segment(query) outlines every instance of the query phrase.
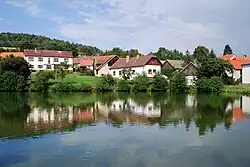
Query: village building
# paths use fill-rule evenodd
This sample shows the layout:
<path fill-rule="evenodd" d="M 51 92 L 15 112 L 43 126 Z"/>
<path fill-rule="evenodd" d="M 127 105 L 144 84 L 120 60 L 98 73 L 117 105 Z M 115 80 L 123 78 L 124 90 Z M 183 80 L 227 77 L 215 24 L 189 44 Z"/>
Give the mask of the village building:
<path fill-rule="evenodd" d="M 75 58 L 74 59 L 73 61 L 74 67 L 80 69 L 82 72 L 87 70 L 94 71 L 95 76 L 108 75 L 110 71 L 109 68 L 119 59 L 118 56 L 114 55 L 109 55 L 111 56 L 87 56 Z"/>
<path fill-rule="evenodd" d="M 72 52 L 68 51 L 62 51 L 44 50 L 38 50 L 34 49 L 36 50 L 24 50 L 24 58 L 30 65 L 32 71 L 54 70 L 58 68 L 56 67 L 61 64 L 64 64 L 64 68 L 67 70 L 73 70 L 73 57 Z"/>
<path fill-rule="evenodd" d="M 195 82 L 197 78 L 198 66 L 198 65 L 193 62 L 191 62 L 183 68 L 180 72 L 181 73 L 185 75 L 186 79 L 187 85 L 192 86 L 190 85 L 195 85 Z"/>
<path fill-rule="evenodd" d="M 183 60 L 165 60 L 167 61 L 162 61 L 163 66 L 161 67 L 163 68 L 170 69 L 168 70 L 180 71 L 182 68 L 183 70 L 184 62 Z"/>
<path fill-rule="evenodd" d="M 246 66 L 244 65 L 248 62 L 250 62 L 250 56 L 238 56 L 234 54 L 231 54 L 229 55 L 220 56 L 219 58 L 227 61 L 231 64 L 232 64 L 233 68 L 232 78 L 233 76 L 234 80 L 241 80 L 242 78 L 242 84 L 243 82 L 243 66 L 244 68 L 244 75 L 245 73 L 244 80 L 248 79 L 247 78 L 247 74 L 249 74 L 249 71 L 247 69 L 247 64 Z"/>
<path fill-rule="evenodd" d="M 22 52 L 0 52 L 0 57 L 4 58 L 5 57 L 13 55 L 13 56 L 18 57 L 24 57 L 24 53 Z"/>
<path fill-rule="evenodd" d="M 149 55 L 141 56 L 137 55 L 139 56 L 134 57 L 130 57 L 128 56 L 125 58 L 121 58 L 114 63 L 110 68 L 110 75 L 111 75 L 115 78 L 122 78 L 122 71 L 125 69 L 130 69 L 132 73 L 132 78 L 139 74 L 146 74 L 146 76 L 150 78 L 155 76 L 154 75 L 158 72 L 161 72 L 162 63 L 160 61 L 157 57 Z"/>

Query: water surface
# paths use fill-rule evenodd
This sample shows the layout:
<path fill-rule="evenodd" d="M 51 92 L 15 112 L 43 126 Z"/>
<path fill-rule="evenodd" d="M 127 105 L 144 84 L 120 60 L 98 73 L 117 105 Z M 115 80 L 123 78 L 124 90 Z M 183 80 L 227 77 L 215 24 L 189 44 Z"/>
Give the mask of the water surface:
<path fill-rule="evenodd" d="M 22 167 L 33 166 L 45 167 L 64 166 L 113 167 L 166 167 L 229 167 L 250 167 L 250 135 L 249 131 L 250 123 L 250 98 L 230 95 L 174 95 L 157 93 L 153 94 L 140 93 L 136 94 L 83 94 L 79 93 L 65 94 L 46 94 L 32 93 L 28 94 L 6 93 L 0 93 L 0 166 Z"/>

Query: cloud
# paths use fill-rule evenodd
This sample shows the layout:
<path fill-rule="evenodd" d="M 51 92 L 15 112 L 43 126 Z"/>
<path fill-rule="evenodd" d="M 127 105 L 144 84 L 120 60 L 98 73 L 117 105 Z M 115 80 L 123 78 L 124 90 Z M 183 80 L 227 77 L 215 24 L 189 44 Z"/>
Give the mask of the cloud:
<path fill-rule="evenodd" d="M 40 14 L 42 10 L 39 5 L 40 0 L 5 0 L 5 4 L 6 3 L 10 5 L 12 5 L 16 7 L 22 8 L 29 14 L 33 16 L 38 16 L 38 14 Z"/>
<path fill-rule="evenodd" d="M 217 54 L 220 54 L 226 44 L 230 44 L 235 52 L 241 54 L 250 54 L 250 50 L 248 46 L 250 35 L 248 28 L 250 25 L 250 12 L 249 8 L 250 4 L 249 0 L 232 0 L 212 0 L 208 1 L 192 0 L 183 0 L 179 1 L 173 0 L 56 0 L 52 1 L 48 0 L 6 0 L 6 2 L 15 6 L 23 8 L 33 16 L 46 18 L 54 22 L 54 25 L 50 25 L 49 29 L 54 29 L 54 33 L 65 39 L 85 44 L 94 45 L 103 49 L 109 49 L 118 46 L 124 49 L 136 48 L 145 53 L 156 50 L 161 46 L 182 51 L 194 49 L 198 45 L 204 45 L 215 50 Z"/>

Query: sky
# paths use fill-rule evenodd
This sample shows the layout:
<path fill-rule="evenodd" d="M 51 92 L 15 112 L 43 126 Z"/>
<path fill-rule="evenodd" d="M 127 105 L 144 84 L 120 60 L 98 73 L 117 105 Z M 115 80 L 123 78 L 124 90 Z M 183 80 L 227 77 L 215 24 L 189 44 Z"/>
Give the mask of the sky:
<path fill-rule="evenodd" d="M 123 49 L 139 49 L 140 52 L 145 53 L 157 51 L 158 47 L 165 47 L 169 49 L 176 49 L 184 52 L 187 50 L 192 51 L 197 45 L 203 45 L 215 50 L 217 55 L 221 55 L 226 44 L 230 45 L 235 53 L 241 55 L 250 55 L 250 0 L 158 0 L 52 0 L 0 0 L 0 32 L 13 32 L 32 33 L 89 45 L 96 46 L 104 50 L 119 46 Z"/>

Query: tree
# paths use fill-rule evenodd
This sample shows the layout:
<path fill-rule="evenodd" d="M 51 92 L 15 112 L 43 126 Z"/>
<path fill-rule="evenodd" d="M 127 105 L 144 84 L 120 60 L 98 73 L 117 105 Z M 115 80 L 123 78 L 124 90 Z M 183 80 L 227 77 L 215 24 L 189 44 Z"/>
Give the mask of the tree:
<path fill-rule="evenodd" d="M 223 55 L 232 54 L 233 54 L 233 52 L 230 46 L 227 44 L 224 49 L 224 51 Z"/>
<path fill-rule="evenodd" d="M 171 50 L 169 50 L 163 47 L 160 47 L 156 53 L 153 54 L 156 55 L 158 59 L 163 60 L 171 59 L 174 60 L 183 60 L 184 58 L 184 56 L 182 52 L 175 50 L 177 49 Z"/>
<path fill-rule="evenodd" d="M 122 72 L 122 78 L 125 80 L 130 80 L 131 76 L 132 76 L 132 72 L 131 68 L 127 68 L 129 69 L 123 69 Z"/>
<path fill-rule="evenodd" d="M 136 49 L 132 49 L 128 51 L 129 56 L 134 57 L 140 54 L 138 50 Z"/>
<path fill-rule="evenodd" d="M 0 74 L 0 91 L 11 92 L 20 92 L 25 90 L 26 84 L 26 83 L 23 76 L 19 75 L 16 73 L 12 71 L 8 71 L 4 72 L 1 76 Z"/>
<path fill-rule="evenodd" d="M 163 77 L 160 73 L 157 73 L 153 78 L 152 85 L 152 89 L 150 90 L 155 91 L 166 91 L 168 88 L 168 83 L 167 79 Z"/>
<path fill-rule="evenodd" d="M 193 57 L 200 63 L 204 62 L 211 56 L 210 53 L 209 49 L 204 46 L 198 46 L 195 50 L 193 54 Z"/>
<path fill-rule="evenodd" d="M 188 50 L 187 50 L 184 57 L 184 62 L 183 67 L 187 65 L 191 62 L 194 62 L 194 59 L 193 54 L 192 56 Z"/>
<path fill-rule="evenodd" d="M 185 76 L 181 73 L 177 73 L 177 71 L 170 80 L 170 91 L 176 93 L 180 93 L 187 92 L 188 90 L 188 89 Z"/>
<path fill-rule="evenodd" d="M 133 86 L 133 90 L 139 92 L 146 92 L 148 89 L 150 85 L 149 79 L 148 78 L 144 72 L 142 75 L 138 75 L 132 80 Z"/>
<path fill-rule="evenodd" d="M 231 64 L 224 60 L 216 58 L 210 58 L 200 64 L 200 68 L 199 66 L 197 77 L 200 78 L 207 77 L 205 78 L 218 77 L 226 78 L 230 77 L 227 75 L 230 74 L 233 72 L 233 66 Z"/>
<path fill-rule="evenodd" d="M 67 74 L 65 70 L 67 67 L 67 63 L 61 63 L 57 65 L 54 66 L 58 66 L 55 68 L 57 69 L 56 72 L 57 75 L 61 80 L 62 83 Z"/>

